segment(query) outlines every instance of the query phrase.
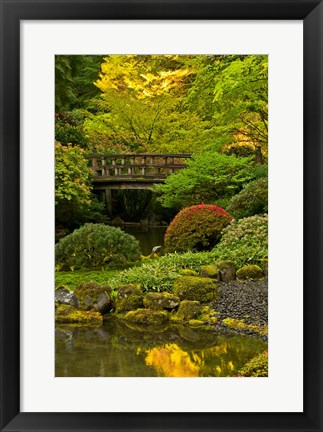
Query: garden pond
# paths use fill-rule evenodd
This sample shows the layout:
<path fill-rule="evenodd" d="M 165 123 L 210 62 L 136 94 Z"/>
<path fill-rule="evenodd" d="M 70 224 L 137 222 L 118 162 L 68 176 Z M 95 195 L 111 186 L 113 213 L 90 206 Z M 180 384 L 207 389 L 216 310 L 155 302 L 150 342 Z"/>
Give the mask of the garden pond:
<path fill-rule="evenodd" d="M 151 254 L 153 247 L 158 246 L 163 247 L 164 243 L 164 237 L 167 227 L 161 226 L 154 226 L 156 227 L 148 226 L 137 227 L 126 225 L 120 228 L 127 233 L 132 235 L 139 241 L 141 253 L 146 256 Z"/>
<path fill-rule="evenodd" d="M 101 327 L 90 327 L 67 325 L 56 325 L 56 377 L 220 377 L 237 376 L 240 368 L 252 358 L 267 349 L 267 343 L 261 339 L 245 335 L 233 335 L 221 333 L 211 326 L 207 329 L 193 328 L 185 324 L 167 325 L 156 328 L 135 325 L 110 316 Z"/>

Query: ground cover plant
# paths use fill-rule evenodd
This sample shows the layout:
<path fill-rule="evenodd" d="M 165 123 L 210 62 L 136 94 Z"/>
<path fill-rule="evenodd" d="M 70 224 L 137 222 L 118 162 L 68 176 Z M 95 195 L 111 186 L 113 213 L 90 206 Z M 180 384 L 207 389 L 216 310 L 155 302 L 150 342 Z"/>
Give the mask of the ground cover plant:
<path fill-rule="evenodd" d="M 264 260 L 268 259 L 268 215 L 256 215 L 246 218 L 233 221 L 223 230 L 221 240 L 214 250 L 222 259 L 229 259 L 235 262 L 238 267 L 248 263 L 261 265 Z"/>
<path fill-rule="evenodd" d="M 145 291 L 172 291 L 173 284 L 174 280 L 178 277 L 183 269 L 190 269 L 195 271 L 199 271 L 200 266 L 214 262 L 217 256 L 217 252 L 201 252 L 199 253 L 188 252 L 181 254 L 173 253 L 145 262 L 139 267 L 135 267 L 122 271 L 109 280 L 109 284 L 113 287 L 125 284 L 134 283 L 140 284 L 144 292 Z"/>

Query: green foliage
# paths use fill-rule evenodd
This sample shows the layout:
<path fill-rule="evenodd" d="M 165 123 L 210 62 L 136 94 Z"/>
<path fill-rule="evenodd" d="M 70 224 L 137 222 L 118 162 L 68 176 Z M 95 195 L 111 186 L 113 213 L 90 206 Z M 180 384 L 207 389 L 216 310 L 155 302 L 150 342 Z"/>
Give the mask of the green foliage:
<path fill-rule="evenodd" d="M 268 138 L 268 56 L 250 55 L 245 56 L 239 55 L 202 56 L 195 79 L 188 93 L 187 100 L 188 106 L 206 120 L 214 120 L 210 126 L 216 137 L 228 136 L 231 149 L 237 149 L 243 147 L 251 149 L 255 153 L 259 149 L 266 154 Z"/>
<path fill-rule="evenodd" d="M 193 80 L 197 66 L 193 59 L 196 56 L 158 55 L 112 55 L 104 58 L 101 68 L 100 78 L 94 83 L 101 91 L 101 99 L 97 106 L 98 111 L 105 112 L 105 121 L 98 130 L 104 129 L 107 136 L 112 135 L 115 131 L 120 136 L 126 136 L 136 150 L 168 153 L 175 152 L 187 152 L 193 149 L 198 150 L 204 132 L 208 127 L 202 119 L 184 104 L 184 99 L 188 88 Z M 86 128 L 91 128 L 91 123 L 87 122 Z"/>
<path fill-rule="evenodd" d="M 220 204 L 220 200 L 231 197 L 239 192 L 245 184 L 257 177 L 256 169 L 249 158 L 237 157 L 233 155 L 229 156 L 215 152 L 205 152 L 193 155 L 192 159 L 187 161 L 187 167 L 174 174 L 170 175 L 166 180 L 165 184 L 160 185 L 156 185 L 156 190 L 162 195 L 158 198 L 164 207 L 175 207 L 179 208 L 203 202 Z"/>
<path fill-rule="evenodd" d="M 76 108 L 83 107 L 88 107 L 92 99 L 97 96 L 99 92 L 93 83 L 98 77 L 102 56 L 90 55 L 55 55 L 55 107 L 56 111 L 67 111 Z"/>
<path fill-rule="evenodd" d="M 262 260 L 268 258 L 268 216 L 266 215 L 261 216 L 257 215 L 231 222 L 223 231 L 221 240 L 214 249 L 222 259 L 232 260 L 239 268 L 245 264 L 256 264 L 261 265 Z"/>
<path fill-rule="evenodd" d="M 86 147 L 88 143 L 81 125 L 81 120 L 76 118 L 75 113 L 71 112 L 65 112 L 61 113 L 55 113 L 55 140 L 66 147 L 69 144 L 77 145 L 81 147 Z"/>
<path fill-rule="evenodd" d="M 251 182 L 247 184 L 241 192 L 233 197 L 231 199 L 227 208 L 230 213 L 237 219 L 252 216 L 258 214 L 268 213 L 268 178 L 262 177 Z"/>
<path fill-rule="evenodd" d="M 201 265 L 213 263 L 218 257 L 217 253 L 213 251 L 211 252 L 203 252 L 197 253 L 189 252 L 182 254 L 168 254 L 157 259 L 153 260 L 148 263 L 144 263 L 139 267 L 134 267 L 120 272 L 109 280 L 109 285 L 115 288 L 121 285 L 134 283 L 139 284 L 144 292 L 156 291 L 161 292 L 166 291 L 171 292 L 172 290 L 174 280 L 181 275 L 181 270 L 185 268 L 199 271 Z"/>
<path fill-rule="evenodd" d="M 253 358 L 240 369 L 238 373 L 238 376 L 247 377 L 268 377 L 268 351 L 264 351 L 264 352 L 257 356 Z"/>
<path fill-rule="evenodd" d="M 233 218 L 220 207 L 213 205 L 206 205 L 202 204 L 195 206 L 187 207 L 181 210 L 172 221 L 167 230 L 165 236 L 165 252 L 175 252 L 197 251 L 210 250 L 220 241 L 222 229 L 228 225 Z"/>
<path fill-rule="evenodd" d="M 56 264 L 64 268 L 71 269 L 107 267 L 115 267 L 122 266 L 129 262 L 134 262 L 140 258 L 140 253 L 139 242 L 132 236 L 126 233 L 120 229 L 102 224 L 85 224 L 84 226 L 76 230 L 71 234 L 61 239 L 55 247 L 56 257 Z"/>
<path fill-rule="evenodd" d="M 89 202 L 91 191 L 90 187 L 92 178 L 92 172 L 88 167 L 88 163 L 83 150 L 78 147 L 74 147 L 70 145 L 66 146 L 66 147 L 57 142 L 55 145 L 55 196 L 57 203 L 63 200 L 72 201 L 76 201 L 80 203 Z"/>
<path fill-rule="evenodd" d="M 56 206 L 60 206 L 65 202 L 69 202 L 72 207 L 79 208 L 90 203 L 92 173 L 88 166 L 88 164 L 83 150 L 78 147 L 74 147 L 70 145 L 66 146 L 62 146 L 60 143 L 56 142 L 55 147 L 55 202 Z"/>
<path fill-rule="evenodd" d="M 63 147 L 60 143 L 56 142 L 55 147 L 55 216 L 57 225 L 61 224 L 69 229 L 73 229 L 85 222 L 97 221 L 102 222 L 106 219 L 103 215 L 104 208 L 104 204 L 98 202 L 97 198 L 91 194 L 93 174 L 88 165 L 84 150 L 76 146 L 68 145 Z"/>

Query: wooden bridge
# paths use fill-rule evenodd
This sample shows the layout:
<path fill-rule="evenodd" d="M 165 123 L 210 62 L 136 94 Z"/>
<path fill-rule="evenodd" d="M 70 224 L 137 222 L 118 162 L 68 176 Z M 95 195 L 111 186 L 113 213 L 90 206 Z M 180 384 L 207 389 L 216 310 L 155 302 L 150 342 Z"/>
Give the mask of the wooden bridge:
<path fill-rule="evenodd" d="M 94 154 L 90 156 L 91 161 L 91 167 L 94 173 L 93 186 L 95 192 L 97 192 L 106 203 L 108 213 L 112 213 L 112 190 L 137 189 L 152 189 L 155 184 L 164 182 L 168 175 L 172 174 L 185 167 L 185 161 L 192 156 L 189 154 L 133 154 L 107 155 Z"/>
<path fill-rule="evenodd" d="M 103 155 L 95 154 L 90 156 L 92 163 L 92 169 L 94 173 L 93 185 L 95 190 L 110 189 L 143 189 L 150 188 L 157 183 L 163 183 L 167 176 L 185 167 L 185 160 L 192 156 L 189 154 L 126 154 L 105 156 Z"/>

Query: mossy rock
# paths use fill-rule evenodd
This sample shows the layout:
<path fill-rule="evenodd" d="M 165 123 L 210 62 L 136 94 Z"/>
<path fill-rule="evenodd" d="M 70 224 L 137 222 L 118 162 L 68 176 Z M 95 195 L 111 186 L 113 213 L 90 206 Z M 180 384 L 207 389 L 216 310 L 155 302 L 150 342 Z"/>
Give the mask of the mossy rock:
<path fill-rule="evenodd" d="M 188 324 L 193 327 L 202 327 L 206 325 L 206 323 L 204 321 L 196 319 L 192 319 L 190 320 L 189 320 Z"/>
<path fill-rule="evenodd" d="M 121 286 L 117 288 L 117 299 L 115 305 L 115 309 L 117 313 L 132 311 L 143 307 L 143 299 L 144 297 L 142 292 L 139 287 L 135 285 L 130 284 L 128 285 Z"/>
<path fill-rule="evenodd" d="M 181 300 L 187 300 L 198 301 L 201 303 L 207 303 L 216 300 L 217 295 L 217 291 L 215 281 L 209 278 L 198 277 L 188 276 L 182 276 L 175 279 L 173 289 L 173 293 L 178 296 L 179 296 Z"/>
<path fill-rule="evenodd" d="M 246 331 L 258 334 L 262 336 L 268 335 L 268 325 L 260 325 L 248 324 L 242 320 L 237 319 L 228 317 L 222 320 L 223 324 L 224 324 L 232 329 L 244 332 Z"/>
<path fill-rule="evenodd" d="M 124 319 L 130 322 L 137 324 L 143 324 L 150 325 L 154 326 L 163 324 L 169 320 L 169 314 L 165 311 L 160 310 L 144 309 L 137 309 L 129 312 L 125 315 Z"/>
<path fill-rule="evenodd" d="M 226 282 L 237 279 L 236 278 L 236 273 L 237 269 L 235 264 L 233 261 L 227 260 L 225 261 L 221 261 L 217 263 L 217 265 L 219 272 L 220 280 Z"/>
<path fill-rule="evenodd" d="M 207 265 L 204 265 L 200 267 L 200 273 L 202 277 L 210 278 L 218 280 L 220 280 L 220 276 L 219 269 L 217 265 L 218 264 L 211 264 Z"/>
<path fill-rule="evenodd" d="M 262 270 L 259 266 L 255 265 L 247 265 L 242 267 L 238 270 L 236 274 L 238 279 L 243 280 L 250 280 L 259 279 L 263 277 L 264 275 Z"/>
<path fill-rule="evenodd" d="M 145 307 L 149 309 L 159 310 L 164 309 L 173 309 L 177 307 L 180 303 L 180 299 L 176 296 L 167 292 L 162 292 L 158 293 L 148 293 L 145 297 L 143 301 Z"/>
<path fill-rule="evenodd" d="M 177 313 L 172 317 L 173 321 L 188 321 L 197 317 L 200 313 L 202 309 L 201 305 L 198 301 L 184 300 L 180 303 Z"/>
<path fill-rule="evenodd" d="M 74 307 L 77 308 L 79 307 L 79 302 L 77 298 L 74 293 L 63 286 L 61 286 L 55 289 L 55 304 L 66 304 Z"/>
<path fill-rule="evenodd" d="M 261 266 L 263 270 L 264 274 L 264 276 L 268 276 L 268 259 L 262 259 L 261 262 Z"/>
<path fill-rule="evenodd" d="M 120 300 L 124 298 L 126 298 L 130 295 L 135 294 L 142 294 L 142 292 L 139 286 L 134 284 L 129 284 L 125 285 L 122 285 L 116 288 L 117 296 L 118 300 Z"/>
<path fill-rule="evenodd" d="M 111 297 L 110 297 L 112 290 L 108 285 L 100 285 L 95 282 L 88 282 L 79 285 L 74 291 L 79 303 L 78 308 L 85 311 L 92 310 L 99 312 L 103 314 L 108 312 L 111 309 L 112 305 Z"/>
<path fill-rule="evenodd" d="M 98 326 L 102 325 L 103 319 L 102 315 L 98 312 L 92 311 L 85 311 L 79 310 L 70 305 L 62 304 L 56 308 L 55 315 L 55 320 L 57 323 L 76 324 L 81 325 Z"/>
<path fill-rule="evenodd" d="M 199 275 L 195 270 L 189 269 L 182 269 L 179 273 L 181 274 L 179 275 L 186 276 L 199 276 Z"/>
<path fill-rule="evenodd" d="M 200 314 L 198 318 L 200 320 L 208 324 L 213 324 L 213 325 L 217 324 L 218 320 L 219 313 L 215 311 L 215 310 L 208 306 L 203 306 Z"/>

